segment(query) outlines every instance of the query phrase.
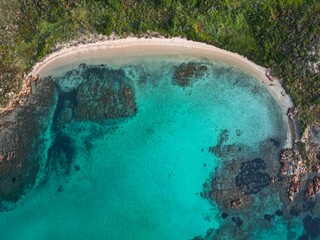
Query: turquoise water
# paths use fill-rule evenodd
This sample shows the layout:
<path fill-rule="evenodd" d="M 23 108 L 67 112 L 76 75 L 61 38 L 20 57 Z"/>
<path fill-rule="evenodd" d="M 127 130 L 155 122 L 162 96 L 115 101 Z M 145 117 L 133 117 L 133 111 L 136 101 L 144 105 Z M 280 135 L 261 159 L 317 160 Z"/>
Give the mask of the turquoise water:
<path fill-rule="evenodd" d="M 277 151 L 283 146 L 287 130 L 282 118 L 280 108 L 260 82 L 247 74 L 231 67 L 199 59 L 167 59 L 151 58 L 146 60 L 139 60 L 129 65 L 117 66 L 108 65 L 107 61 L 98 69 L 117 81 L 117 70 L 122 69 L 126 83 L 132 86 L 137 112 L 129 116 L 104 120 L 77 119 L 73 115 L 76 110 L 72 109 L 72 91 L 76 91 L 83 80 L 80 66 L 70 75 L 57 70 L 54 80 L 61 91 L 54 106 L 56 114 L 49 123 L 51 129 L 42 136 L 46 140 L 41 148 L 43 160 L 36 185 L 13 210 L 0 213 L 0 225 L 1 239 L 169 239 L 193 239 L 198 236 L 205 238 L 208 229 L 212 240 L 216 235 L 218 239 L 271 239 L 283 239 L 290 238 L 289 229 L 296 228 L 297 237 L 302 234 L 303 229 L 299 229 L 299 225 L 279 217 L 274 220 L 275 224 L 266 223 L 262 216 L 267 212 L 273 212 L 283 206 L 278 195 L 267 198 L 271 187 L 264 188 L 253 197 L 253 205 L 265 206 L 261 212 L 248 213 L 232 210 L 226 220 L 220 216 L 225 209 L 219 202 L 204 196 L 204 184 L 221 171 L 226 162 L 241 161 L 213 154 L 208 149 L 218 143 L 221 132 L 227 130 L 229 136 L 225 144 L 246 146 L 240 156 L 249 160 L 260 153 L 261 147 L 268 139 L 278 140 Z M 193 77 L 190 86 L 182 87 L 172 82 L 174 71 L 180 63 L 192 61 L 205 66 L 207 70 L 201 76 Z M 260 219 L 245 223 L 239 228 L 231 220 L 232 214 L 243 219 L 252 217 Z M 89 81 L 101 81 L 99 74 L 92 74 Z M 252 229 L 256 221 L 264 227 Z M 90 65 L 86 66 L 90 74 Z M 266 203 L 259 203 L 263 199 Z"/>

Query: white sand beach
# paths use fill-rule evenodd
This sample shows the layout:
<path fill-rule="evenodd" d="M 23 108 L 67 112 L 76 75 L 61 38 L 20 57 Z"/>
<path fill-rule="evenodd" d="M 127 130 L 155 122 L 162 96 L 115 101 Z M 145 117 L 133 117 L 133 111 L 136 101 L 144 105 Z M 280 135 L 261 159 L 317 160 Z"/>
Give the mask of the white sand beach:
<path fill-rule="evenodd" d="M 77 64 L 89 60 L 109 59 L 114 62 L 119 61 L 123 62 L 126 59 L 141 57 L 162 55 L 171 56 L 189 56 L 205 58 L 232 65 L 241 69 L 251 74 L 256 78 L 260 80 L 276 99 L 286 112 L 289 107 L 292 107 L 292 102 L 289 96 L 285 94 L 285 90 L 283 89 L 279 80 L 275 79 L 271 82 L 266 76 L 266 68 L 259 66 L 241 55 L 224 50 L 208 44 L 186 40 L 181 38 L 142 38 L 131 37 L 123 39 L 99 41 L 94 43 L 82 44 L 75 46 L 63 48 L 49 55 L 40 62 L 36 64 L 29 75 L 38 75 L 42 76 L 55 69 L 73 63 Z"/>
<path fill-rule="evenodd" d="M 283 110 L 283 117 L 288 123 L 287 113 L 289 108 L 293 107 L 292 99 L 285 92 L 281 85 L 280 81 L 277 79 L 270 80 L 266 75 L 267 69 L 256 64 L 241 55 L 224 50 L 204 43 L 196 42 L 177 37 L 173 38 L 157 38 L 159 37 L 145 38 L 129 37 L 124 39 L 107 40 L 100 40 L 92 43 L 82 44 L 77 44 L 64 47 L 46 57 L 41 61 L 37 63 L 29 74 L 29 76 L 39 75 L 40 77 L 45 75 L 58 68 L 72 64 L 78 64 L 88 60 L 92 61 L 102 59 L 107 59 L 114 63 L 120 62 L 123 63 L 128 59 L 138 58 L 150 56 L 177 56 L 181 57 L 186 56 L 204 58 L 234 66 L 241 69 L 250 74 L 260 81 L 279 103 Z M 290 130 L 288 133 L 287 147 L 291 146 L 292 135 Z"/>

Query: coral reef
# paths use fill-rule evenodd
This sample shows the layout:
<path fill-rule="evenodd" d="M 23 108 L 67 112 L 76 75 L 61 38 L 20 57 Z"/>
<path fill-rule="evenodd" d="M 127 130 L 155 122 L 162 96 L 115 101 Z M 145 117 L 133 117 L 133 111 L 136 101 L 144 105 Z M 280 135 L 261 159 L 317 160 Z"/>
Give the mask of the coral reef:
<path fill-rule="evenodd" d="M 176 67 L 174 73 L 173 80 L 173 84 L 176 84 L 182 87 L 186 87 L 191 85 L 194 81 L 198 80 L 207 70 L 207 66 L 194 62 L 189 62 L 187 63 L 183 63 Z"/>

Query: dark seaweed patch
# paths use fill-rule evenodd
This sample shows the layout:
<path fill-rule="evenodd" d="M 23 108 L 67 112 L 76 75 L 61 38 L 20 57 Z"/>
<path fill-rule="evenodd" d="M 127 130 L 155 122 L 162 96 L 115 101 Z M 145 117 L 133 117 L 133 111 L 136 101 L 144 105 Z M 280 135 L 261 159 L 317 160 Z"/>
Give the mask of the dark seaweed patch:
<path fill-rule="evenodd" d="M 90 65 L 83 68 L 82 76 L 85 76 L 84 79 L 89 79 L 87 78 L 94 79 L 98 79 L 103 81 L 111 79 L 115 82 L 122 82 L 126 77 L 125 73 L 123 69 L 117 69 L 107 68 L 106 65 L 102 65 L 104 64 L 98 66 L 94 66 Z"/>
<path fill-rule="evenodd" d="M 73 91 L 65 92 L 59 91 L 59 95 L 56 108 L 54 114 L 52 124 L 52 129 L 55 133 L 56 132 L 60 131 L 63 126 L 64 123 L 69 122 L 65 119 L 67 119 L 66 115 L 67 109 L 70 109 L 72 113 L 69 120 L 71 120 L 74 114 L 73 110 L 77 105 L 77 100 L 76 96 L 77 92 L 76 90 L 71 90 Z"/>
<path fill-rule="evenodd" d="M 300 240 L 308 240 L 309 239 L 308 235 L 305 234 L 301 236 L 297 239 Z"/>
<path fill-rule="evenodd" d="M 72 143 L 72 139 L 64 134 L 58 133 L 54 141 L 49 150 L 48 155 L 49 157 L 48 162 L 48 166 L 57 171 L 61 170 L 65 173 L 70 173 L 71 165 L 74 158 L 75 152 L 75 150 Z"/>
<path fill-rule="evenodd" d="M 271 221 L 274 217 L 274 215 L 266 214 L 264 215 L 264 219 L 268 221 L 270 224 Z"/>
<path fill-rule="evenodd" d="M 80 171 L 81 170 L 80 166 L 76 164 L 74 167 L 75 172 L 76 171 Z"/>
<path fill-rule="evenodd" d="M 134 90 L 129 80 L 122 69 L 112 69 L 96 67 L 88 67 L 81 75 L 86 75 L 86 79 L 80 84 L 76 90 L 76 96 L 77 104 L 74 110 L 76 120 L 80 121 L 87 120 L 98 122 L 108 119 L 121 118 L 129 117 L 135 115 L 137 111 L 137 109 Z"/>
<path fill-rule="evenodd" d="M 303 224 L 305 231 L 307 235 L 308 236 L 309 236 L 313 239 L 320 235 L 320 218 L 313 218 L 309 215 L 303 219 Z"/>
<path fill-rule="evenodd" d="M 242 163 L 240 172 L 236 177 L 236 186 L 242 191 L 246 194 L 253 194 L 257 193 L 263 188 L 269 185 L 270 181 L 270 177 L 267 173 L 263 172 L 267 167 L 264 161 L 260 158 L 258 158 Z"/>
<path fill-rule="evenodd" d="M 53 143 L 51 145 L 48 151 L 48 157 L 46 167 L 47 174 L 49 174 L 51 169 L 57 172 L 69 173 L 70 171 L 72 162 L 75 154 L 75 150 L 73 146 L 73 142 L 71 138 L 63 132 L 66 123 L 70 122 L 74 116 L 73 109 L 77 106 L 76 93 L 76 89 L 68 92 L 59 91 L 58 99 L 52 122 L 51 130 L 54 135 Z"/>
<path fill-rule="evenodd" d="M 279 147 L 280 145 L 280 141 L 278 139 L 270 138 L 271 143 L 272 142 L 275 147 Z"/>
<path fill-rule="evenodd" d="M 206 240 L 213 239 L 212 236 L 214 232 L 214 229 L 208 229 L 205 236 L 198 236 L 192 239 L 193 240 Z"/>
<path fill-rule="evenodd" d="M 13 176 L 11 180 L 13 184 L 15 183 L 17 179 L 14 177 Z"/>
<path fill-rule="evenodd" d="M 228 216 L 228 214 L 224 212 L 225 213 L 221 213 L 223 214 L 221 215 L 223 219 L 226 219 Z"/>
<path fill-rule="evenodd" d="M 63 190 L 63 188 L 60 184 L 57 189 L 57 192 L 62 192 Z"/>
<path fill-rule="evenodd" d="M 232 217 L 232 219 L 231 220 L 236 223 L 237 228 L 238 227 L 241 227 L 243 223 L 243 222 L 240 217 Z"/>
<path fill-rule="evenodd" d="M 290 211 L 290 215 L 295 216 L 299 216 L 301 212 L 301 211 L 294 208 L 293 207 Z"/>
<path fill-rule="evenodd" d="M 277 210 L 275 213 L 275 215 L 279 216 L 283 216 L 283 211 L 281 210 Z"/>
<path fill-rule="evenodd" d="M 202 76 L 207 70 L 207 66 L 194 62 L 190 62 L 188 63 L 183 63 L 176 67 L 174 72 L 173 81 L 172 79 L 173 84 L 178 85 L 181 87 L 186 87 L 191 85 L 194 80 L 196 80 Z"/>

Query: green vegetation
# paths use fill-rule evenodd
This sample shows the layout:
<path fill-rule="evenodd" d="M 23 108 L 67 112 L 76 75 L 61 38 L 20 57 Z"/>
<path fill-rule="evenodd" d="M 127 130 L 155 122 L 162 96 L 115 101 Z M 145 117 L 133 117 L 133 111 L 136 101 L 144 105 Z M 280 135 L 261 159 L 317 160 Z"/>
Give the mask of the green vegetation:
<path fill-rule="evenodd" d="M 274 75 L 283 78 L 285 88 L 293 98 L 295 103 L 299 110 L 298 116 L 302 128 L 315 121 L 320 121 L 320 77 L 310 65 L 320 61 L 320 5 L 319 0 L 217 0 L 213 1 L 201 0 L 90 0 L 0 0 L 0 104 L 5 104 L 9 97 L 9 93 L 18 91 L 23 73 L 28 72 L 37 61 L 50 52 L 57 43 L 65 42 L 87 34 L 100 34 L 109 35 L 112 31 L 121 36 L 125 36 L 132 33 L 137 34 L 149 31 L 154 31 L 166 36 L 182 36 L 193 40 L 205 42 L 243 55 L 255 62 L 264 66 L 272 68 Z"/>

